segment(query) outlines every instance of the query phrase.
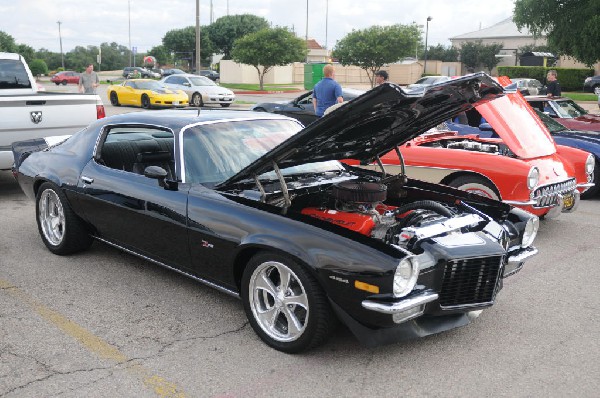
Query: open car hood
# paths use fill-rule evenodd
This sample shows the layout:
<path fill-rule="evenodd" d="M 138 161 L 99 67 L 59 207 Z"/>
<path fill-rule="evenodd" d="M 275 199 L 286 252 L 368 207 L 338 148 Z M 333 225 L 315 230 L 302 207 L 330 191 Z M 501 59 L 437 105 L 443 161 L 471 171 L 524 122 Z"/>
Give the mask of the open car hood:
<path fill-rule="evenodd" d="M 385 153 L 459 113 L 470 109 L 476 101 L 492 100 L 502 94 L 503 88 L 485 73 L 481 72 L 436 85 L 418 93 L 407 93 L 395 84 L 387 83 L 378 86 L 340 107 L 326 116 L 317 120 L 261 157 L 218 186 L 225 186 L 272 170 L 274 161 L 282 169 L 301 164 L 331 160 L 355 159 L 368 163 L 374 161 L 376 157 Z"/>

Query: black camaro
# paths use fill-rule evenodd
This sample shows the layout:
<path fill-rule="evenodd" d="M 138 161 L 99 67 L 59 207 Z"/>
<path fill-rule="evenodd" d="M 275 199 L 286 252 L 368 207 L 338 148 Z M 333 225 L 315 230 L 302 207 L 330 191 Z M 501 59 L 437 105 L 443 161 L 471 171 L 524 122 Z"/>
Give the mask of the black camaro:
<path fill-rule="evenodd" d="M 36 202 L 37 223 L 42 240 L 51 252 L 63 255 L 87 249 L 95 238 L 240 298 L 253 329 L 269 345 L 284 352 L 298 352 L 323 343 L 339 319 L 365 344 L 372 345 L 432 334 L 468 324 L 483 308 L 492 306 L 504 278 L 517 272 L 527 258 L 538 252 L 532 245 L 538 229 L 537 217 L 503 203 L 447 187 L 387 174 L 343 165 L 337 160 L 351 158 L 370 163 L 399 145 L 469 107 L 475 100 L 502 95 L 502 88 L 482 72 L 439 85 L 422 95 L 408 94 L 393 84 L 380 85 L 304 129 L 297 121 L 283 116 L 254 112 L 189 110 L 131 113 L 102 119 L 60 143 L 29 141 L 14 144 L 14 174 L 25 193 Z"/>

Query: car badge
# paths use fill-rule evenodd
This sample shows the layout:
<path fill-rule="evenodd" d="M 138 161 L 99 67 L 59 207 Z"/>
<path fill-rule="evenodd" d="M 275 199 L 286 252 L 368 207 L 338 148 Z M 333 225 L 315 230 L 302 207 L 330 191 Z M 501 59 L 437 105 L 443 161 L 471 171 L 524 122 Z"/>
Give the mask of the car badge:
<path fill-rule="evenodd" d="M 32 111 L 31 113 L 30 111 L 31 121 L 35 124 L 39 124 L 42 120 L 42 111 Z"/>

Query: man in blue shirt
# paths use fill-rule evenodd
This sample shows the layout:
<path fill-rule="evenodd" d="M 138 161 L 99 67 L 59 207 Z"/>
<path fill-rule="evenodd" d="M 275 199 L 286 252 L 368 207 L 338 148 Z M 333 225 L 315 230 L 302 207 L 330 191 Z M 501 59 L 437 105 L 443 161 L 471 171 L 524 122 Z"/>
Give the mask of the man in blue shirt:
<path fill-rule="evenodd" d="M 324 66 L 323 70 L 324 78 L 315 85 L 313 91 L 313 105 L 315 110 L 315 114 L 319 117 L 323 116 L 326 109 L 335 104 L 343 102 L 342 91 L 340 84 L 335 81 L 334 78 L 335 73 L 333 65 L 329 64 Z"/>

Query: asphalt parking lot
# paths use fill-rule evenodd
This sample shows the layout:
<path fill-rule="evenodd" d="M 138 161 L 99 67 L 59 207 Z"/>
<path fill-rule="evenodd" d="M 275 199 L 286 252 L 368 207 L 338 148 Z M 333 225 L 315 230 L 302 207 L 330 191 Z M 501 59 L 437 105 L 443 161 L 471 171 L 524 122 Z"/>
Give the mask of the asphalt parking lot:
<path fill-rule="evenodd" d="M 265 346 L 249 327 L 240 301 L 98 242 L 87 252 L 65 257 L 51 255 L 37 235 L 34 204 L 24 196 L 9 172 L 0 171 L 0 369 L 0 398 L 25 397 L 355 397 L 423 397 L 503 396 L 512 397 L 596 397 L 600 388 L 600 321 L 599 312 L 600 254 L 600 197 L 582 202 L 576 212 L 543 222 L 536 243 L 540 253 L 528 262 L 522 271 L 506 280 L 494 307 L 484 311 L 471 325 L 422 339 L 370 349 L 361 346 L 342 326 L 328 343 L 304 355 L 286 355 Z M 108 115 L 139 109 L 111 106 L 103 96 Z"/>

